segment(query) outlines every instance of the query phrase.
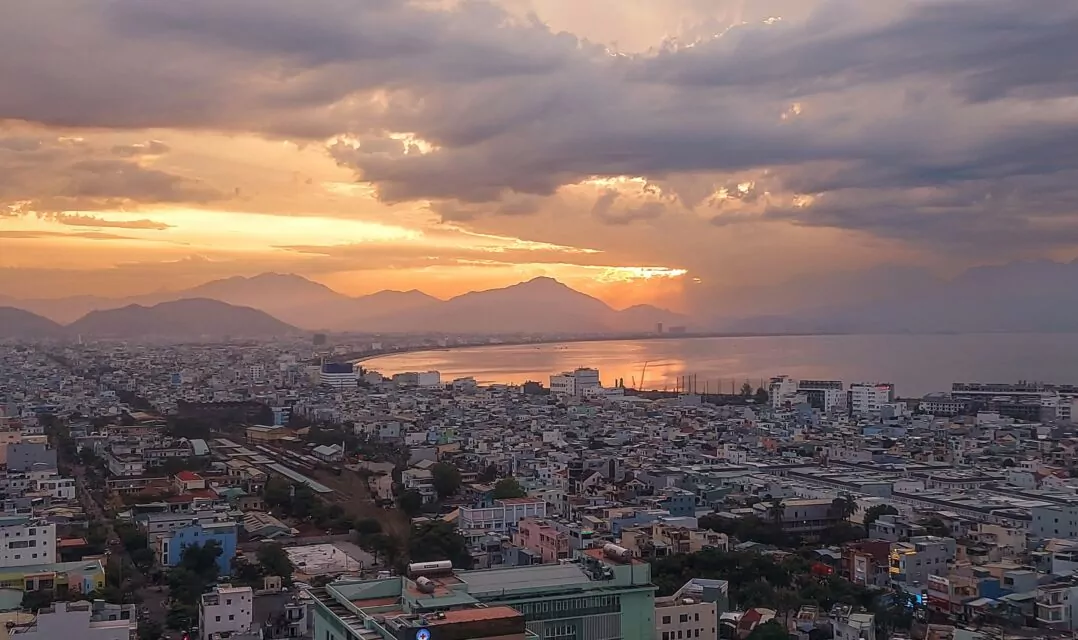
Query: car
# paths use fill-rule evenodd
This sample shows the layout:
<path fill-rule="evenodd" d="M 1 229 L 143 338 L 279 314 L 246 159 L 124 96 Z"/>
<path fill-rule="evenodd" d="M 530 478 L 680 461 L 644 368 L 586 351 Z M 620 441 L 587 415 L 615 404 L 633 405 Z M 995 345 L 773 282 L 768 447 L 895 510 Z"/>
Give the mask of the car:
<path fill-rule="evenodd" d="M 112 539 L 107 543 L 111 546 L 119 546 L 122 542 L 118 539 Z"/>

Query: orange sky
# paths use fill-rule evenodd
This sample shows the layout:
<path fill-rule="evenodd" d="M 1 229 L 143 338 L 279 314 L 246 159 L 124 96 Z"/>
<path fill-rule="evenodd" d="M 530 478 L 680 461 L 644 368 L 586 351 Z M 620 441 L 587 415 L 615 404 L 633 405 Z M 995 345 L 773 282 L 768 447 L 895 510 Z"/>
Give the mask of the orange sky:
<path fill-rule="evenodd" d="M 188 287 L 218 278 L 271 271 L 298 273 L 350 295 L 414 287 L 443 298 L 547 275 L 620 307 L 647 302 L 682 310 L 689 306 L 730 307 L 735 291 L 883 265 L 906 264 L 947 273 L 968 265 L 1022 257 L 1072 258 L 1075 245 L 1058 241 L 1057 219 L 1032 220 L 1022 229 L 1030 239 L 1001 251 L 994 238 L 1009 237 L 1011 208 L 1053 189 L 1033 178 L 986 171 L 983 185 L 967 162 L 994 153 L 991 136 L 1071 123 L 1074 106 L 1047 90 L 1030 99 L 1008 89 L 978 101 L 957 93 L 960 82 L 924 75 L 929 67 L 971 82 L 978 72 L 906 61 L 879 50 L 881 60 L 860 60 L 851 68 L 825 46 L 833 40 L 841 52 L 896 23 L 917 18 L 909 3 L 853 3 L 836 0 L 495 0 L 466 3 L 451 0 L 358 4 L 354 13 L 326 0 L 259 4 L 258 26 L 239 28 L 231 6 L 194 0 L 182 17 L 171 5 L 134 4 L 53 15 L 45 4 L 13 4 L 0 38 L 20 51 L 9 68 L 0 67 L 0 84 L 18 89 L 0 99 L 0 296 L 50 297 L 84 294 L 121 296 Z M 953 48 L 960 50 L 967 20 L 955 13 Z M 963 178 L 953 183 L 923 184 L 949 172 Z M 54 38 L 24 35 L 55 28 Z M 881 77 L 859 77 L 862 64 Z"/>

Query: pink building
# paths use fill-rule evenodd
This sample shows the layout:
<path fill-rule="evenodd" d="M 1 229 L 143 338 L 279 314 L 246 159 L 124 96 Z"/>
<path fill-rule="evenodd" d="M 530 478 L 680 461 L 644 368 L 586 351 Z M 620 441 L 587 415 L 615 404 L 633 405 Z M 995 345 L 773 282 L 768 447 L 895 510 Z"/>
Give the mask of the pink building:
<path fill-rule="evenodd" d="M 526 518 L 519 521 L 518 527 L 513 539 L 514 546 L 526 549 L 538 555 L 543 563 L 554 563 L 561 559 L 571 558 L 568 536 L 566 532 L 560 532 L 546 520 L 534 518 Z"/>

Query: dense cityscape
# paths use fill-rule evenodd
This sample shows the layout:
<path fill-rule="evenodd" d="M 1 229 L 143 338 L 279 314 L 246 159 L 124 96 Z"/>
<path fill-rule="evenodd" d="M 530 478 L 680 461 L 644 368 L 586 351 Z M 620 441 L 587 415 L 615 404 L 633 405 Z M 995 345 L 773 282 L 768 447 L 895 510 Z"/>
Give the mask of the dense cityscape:
<path fill-rule="evenodd" d="M 471 377 L 444 381 L 436 370 L 381 375 L 357 354 L 418 347 L 422 344 L 337 343 L 306 340 L 185 345 L 57 342 L 0 346 L 0 460 L 4 465 L 3 613 L 11 638 L 358 638 L 363 640 L 444 638 L 685 639 L 1069 637 L 1078 627 L 1078 480 L 1077 387 L 1039 383 L 985 384 L 955 382 L 950 391 L 910 400 L 890 383 L 799 380 L 780 375 L 725 395 L 701 394 L 690 381 L 680 391 L 643 391 L 619 379 L 603 387 L 600 369 L 583 368 L 520 385 L 480 385 Z"/>

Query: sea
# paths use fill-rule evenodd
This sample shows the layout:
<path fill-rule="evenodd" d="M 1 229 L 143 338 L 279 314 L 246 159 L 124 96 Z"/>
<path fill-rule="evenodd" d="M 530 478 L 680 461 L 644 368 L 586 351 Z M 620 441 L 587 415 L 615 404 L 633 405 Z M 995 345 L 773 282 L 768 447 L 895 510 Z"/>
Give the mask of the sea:
<path fill-rule="evenodd" d="M 1078 334 L 1042 333 L 994 333 L 984 334 L 773 336 L 570 342 L 535 345 L 469 347 L 395 354 L 364 361 L 362 366 L 388 375 L 404 371 L 440 371 L 443 381 L 472 376 L 481 384 L 539 382 L 546 386 L 550 375 L 580 367 L 598 367 L 604 386 L 612 386 L 622 379 L 625 386 L 655 390 L 694 389 L 701 393 L 737 393 L 746 381 L 755 388 L 764 384 L 771 376 L 786 375 L 800 379 L 895 383 L 898 396 L 915 397 L 934 392 L 949 391 L 953 382 L 997 382 L 1038 381 L 1062 384 L 1078 384 Z"/>

